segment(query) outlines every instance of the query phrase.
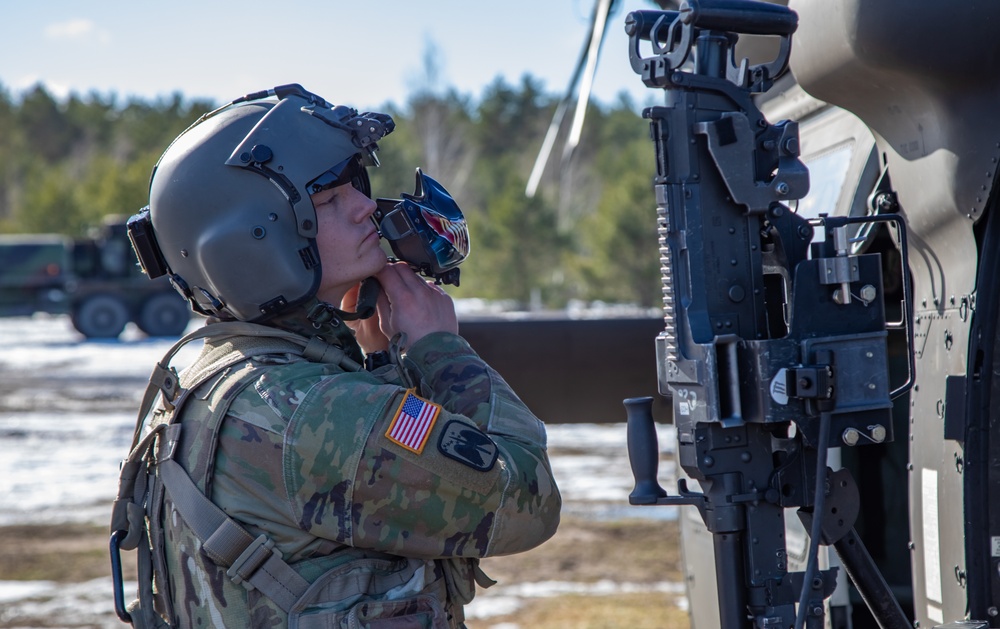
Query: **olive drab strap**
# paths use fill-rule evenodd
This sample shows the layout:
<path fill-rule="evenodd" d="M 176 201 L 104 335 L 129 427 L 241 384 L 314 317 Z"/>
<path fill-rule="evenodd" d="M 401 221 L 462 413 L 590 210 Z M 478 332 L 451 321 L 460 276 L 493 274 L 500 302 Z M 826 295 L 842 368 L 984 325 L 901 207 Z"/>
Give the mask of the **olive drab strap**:
<path fill-rule="evenodd" d="M 310 584 L 284 562 L 280 553 L 273 548 L 274 543 L 263 534 L 255 538 L 202 493 L 182 467 L 173 458 L 173 446 L 179 440 L 170 438 L 169 445 L 160 451 L 162 458 L 158 462 L 157 472 L 178 513 L 202 544 L 202 550 L 217 564 L 227 569 L 226 575 L 235 583 L 251 589 L 256 588 L 287 612 L 308 588 Z M 181 424 L 171 424 L 170 429 L 180 429 Z"/>
<path fill-rule="evenodd" d="M 160 614 L 173 617 L 165 592 L 153 592 L 153 576 L 160 564 L 157 547 L 162 553 L 162 539 L 150 539 L 146 520 L 159 517 L 164 494 L 168 494 L 179 514 L 198 538 L 206 554 L 219 565 L 226 568 L 229 578 L 249 589 L 257 589 L 287 612 L 310 585 L 284 561 L 272 542 L 263 535 L 256 538 L 228 516 L 203 493 L 176 459 L 182 424 L 173 422 L 191 392 L 217 374 L 254 354 L 238 352 L 227 361 L 192 367 L 194 374 L 182 388 L 178 372 L 169 364 L 177 352 L 191 341 L 202 339 L 221 341 L 234 337 L 253 337 L 285 340 L 298 349 L 288 349 L 313 362 L 334 363 L 351 372 L 363 369 L 341 349 L 315 337 L 311 339 L 276 328 L 242 322 L 221 322 L 208 325 L 185 336 L 173 345 L 153 369 L 139 409 L 131 450 L 121 469 L 118 495 L 113 505 L 111 523 L 111 552 L 115 586 L 115 609 L 120 619 L 137 627 L 167 627 Z M 126 609 L 124 602 L 120 549 L 138 550 L 139 598 Z M 255 378 L 254 369 L 248 368 L 229 380 L 215 398 L 227 400 L 216 416 L 220 422 L 235 395 L 226 395 L 233 389 L 246 387 Z M 158 395 L 166 412 L 170 414 L 169 421 L 157 423 L 146 435 L 141 434 Z M 213 437 L 218 429 L 216 425 L 208 428 Z"/>
<path fill-rule="evenodd" d="M 210 500 L 181 464 L 174 459 L 184 448 L 180 435 L 183 423 L 170 423 L 157 451 L 157 474 L 177 512 L 201 543 L 202 549 L 217 565 L 227 568 L 227 576 L 236 584 L 241 584 L 248 589 L 258 589 L 287 612 L 310 585 L 283 561 L 273 542 L 263 535 L 254 537 Z M 237 393 L 252 383 L 260 374 L 249 366 L 227 378 L 223 384 L 212 392 L 212 398 L 222 401 L 220 407 L 214 410 L 206 428 L 198 433 L 197 438 L 188 442 L 205 440 L 211 443 L 217 443 L 220 425 Z"/>
<path fill-rule="evenodd" d="M 168 364 L 179 350 L 194 340 L 209 339 L 220 341 L 228 338 L 240 336 L 263 337 L 283 339 L 302 347 L 302 353 L 305 358 L 313 362 L 328 362 L 338 364 L 348 371 L 360 371 L 362 366 L 347 356 L 341 348 L 326 343 L 318 337 L 307 338 L 298 334 L 272 327 L 244 322 L 235 321 L 213 323 L 188 334 L 175 343 L 155 366 L 151 375 L 141 403 L 132 445 L 133 449 L 138 444 L 144 423 L 158 395 L 162 393 L 162 399 L 166 409 L 172 412 L 174 402 L 180 394 L 180 380 L 176 370 Z"/>
<path fill-rule="evenodd" d="M 111 521 L 111 558 L 114 586 L 115 611 L 120 619 L 139 628 L 166 627 L 163 619 L 153 611 L 157 606 L 154 602 L 155 595 L 152 588 L 153 560 L 146 525 L 146 507 L 150 503 L 151 485 L 156 483 L 149 471 L 150 461 L 153 445 L 167 426 L 160 423 L 133 447 L 121 468 L 118 495 L 113 505 Z M 126 608 L 124 598 L 120 550 L 137 550 L 137 568 L 139 580 L 138 599 Z"/>

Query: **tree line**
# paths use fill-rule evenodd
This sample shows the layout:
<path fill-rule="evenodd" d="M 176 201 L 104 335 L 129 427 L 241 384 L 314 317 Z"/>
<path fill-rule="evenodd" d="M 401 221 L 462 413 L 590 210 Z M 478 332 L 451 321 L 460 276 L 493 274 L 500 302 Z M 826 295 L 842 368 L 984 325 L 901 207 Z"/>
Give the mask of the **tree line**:
<path fill-rule="evenodd" d="M 470 226 L 472 253 L 462 268 L 462 286 L 450 291 L 457 297 L 476 297 L 553 308 L 563 308 L 570 300 L 601 301 L 656 307 L 660 298 L 655 209 L 651 181 L 655 169 L 648 127 L 624 94 L 612 105 L 591 104 L 580 143 L 567 159 L 557 147 L 535 196 L 525 196 L 526 183 L 559 99 L 543 91 L 538 81 L 527 75 L 516 85 L 497 78 L 477 100 L 451 89 L 414 91 L 402 105 L 389 104 L 383 109 L 397 121 L 396 131 L 380 143 L 381 167 L 371 173 L 374 194 L 388 198 L 413 191 L 415 166 L 444 184 L 462 207 Z M 153 165 L 173 138 L 217 102 L 185 99 L 181 94 L 149 100 L 94 93 L 57 99 L 40 84 L 16 96 L 0 88 L 0 233 L 59 233 L 79 236 L 110 214 L 132 214 L 148 202 L 148 182 Z"/>

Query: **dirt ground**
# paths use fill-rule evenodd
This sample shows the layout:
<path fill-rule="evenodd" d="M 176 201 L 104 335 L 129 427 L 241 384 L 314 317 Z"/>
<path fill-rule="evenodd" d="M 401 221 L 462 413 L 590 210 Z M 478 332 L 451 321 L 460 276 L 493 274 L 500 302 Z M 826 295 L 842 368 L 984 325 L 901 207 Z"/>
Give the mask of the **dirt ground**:
<path fill-rule="evenodd" d="M 531 574 L 531 581 L 564 580 L 590 582 L 606 579 L 622 583 L 652 583 L 664 581 L 680 582 L 682 578 L 676 521 L 660 522 L 633 520 L 610 522 L 596 522 L 573 518 L 563 519 L 555 536 L 539 548 L 520 555 L 483 559 L 482 568 L 493 578 L 502 582 L 518 581 Z"/>
<path fill-rule="evenodd" d="M 597 522 L 578 519 L 564 519 L 554 537 L 537 549 L 521 555 L 485 559 L 482 563 L 483 570 L 501 584 L 527 582 L 566 581 L 592 584 L 600 581 L 610 581 L 620 586 L 661 584 L 668 582 L 682 589 L 683 577 L 677 521 L 655 522 L 640 520 Z M 489 627 L 547 629 L 685 629 L 691 626 L 687 612 L 678 606 L 678 597 L 657 592 L 624 593 L 599 596 L 572 594 L 549 598 L 530 599 L 517 613 L 489 618 L 487 623 L 469 622 L 470 628 Z"/>
<path fill-rule="evenodd" d="M 485 559 L 481 567 L 499 584 L 479 594 L 470 607 L 469 629 L 668 629 L 689 627 L 680 566 L 677 523 L 632 517 L 619 521 L 565 516 L 556 536 L 538 548 L 518 555 Z M 0 581 L 24 581 L 0 593 L 0 629 L 51 627 L 79 629 L 117 629 L 125 626 L 114 616 L 106 527 L 88 524 L 38 524 L 0 527 Z M 58 360 L 82 362 L 93 348 L 83 347 L 84 354 L 74 354 L 75 341 L 56 335 L 55 323 L 40 333 L 32 321 L 15 330 L 12 337 L 27 335 L 33 356 L 49 357 L 43 367 L 8 370 L 0 381 L 0 413 L 64 412 L 68 414 L 135 411 L 149 370 L 144 362 L 141 377 L 131 378 L 115 373 L 65 373 Z M 135 581 L 134 553 L 123 553 L 125 580 Z M 112 353 L 138 352 L 142 347 L 112 344 L 101 347 Z M 56 583 L 56 587 L 35 589 L 34 584 Z M 118 358 L 108 358 L 108 364 L 118 364 Z"/>
<path fill-rule="evenodd" d="M 679 589 L 681 581 L 677 523 L 640 520 L 600 522 L 566 518 L 554 538 L 535 550 L 515 556 L 484 559 L 483 570 L 499 582 L 498 589 L 524 583 L 614 584 L 628 586 L 671 583 Z M 626 586 L 623 591 L 594 595 L 585 593 L 535 597 L 528 592 L 516 612 L 469 620 L 469 628 L 591 629 L 625 627 L 636 629 L 688 627 L 687 613 L 678 606 L 678 595 L 652 591 L 632 592 Z M 104 528 L 87 525 L 71 524 L 0 527 L 0 580 L 45 580 L 70 584 L 109 576 L 108 535 Z M 49 627 L 52 619 L 23 617 L 7 618 L 0 612 L 0 627 Z M 134 574 L 131 553 L 124 553 L 126 575 Z"/>

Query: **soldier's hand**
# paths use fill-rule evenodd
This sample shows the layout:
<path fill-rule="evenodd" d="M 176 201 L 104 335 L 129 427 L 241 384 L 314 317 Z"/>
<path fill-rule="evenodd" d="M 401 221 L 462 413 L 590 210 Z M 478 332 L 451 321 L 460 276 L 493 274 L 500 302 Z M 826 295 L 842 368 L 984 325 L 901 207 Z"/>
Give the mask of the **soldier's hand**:
<path fill-rule="evenodd" d="M 376 313 L 368 318 L 345 322 L 354 330 L 356 339 L 364 352 L 368 353 L 389 349 L 389 339 L 381 329 L 378 308 Z M 356 312 L 360 287 L 360 283 L 348 290 L 341 302 L 340 308 L 346 312 Z M 384 295 L 380 294 L 379 300 L 384 299 Z"/>
<path fill-rule="evenodd" d="M 425 280 L 414 272 L 407 264 L 402 262 L 387 265 L 376 276 L 382 285 L 383 291 L 378 303 L 378 316 L 382 332 L 390 338 L 400 331 L 406 335 L 405 344 L 409 346 L 425 336 L 434 332 L 443 331 L 458 334 L 458 322 L 452 298 L 438 286 Z"/>

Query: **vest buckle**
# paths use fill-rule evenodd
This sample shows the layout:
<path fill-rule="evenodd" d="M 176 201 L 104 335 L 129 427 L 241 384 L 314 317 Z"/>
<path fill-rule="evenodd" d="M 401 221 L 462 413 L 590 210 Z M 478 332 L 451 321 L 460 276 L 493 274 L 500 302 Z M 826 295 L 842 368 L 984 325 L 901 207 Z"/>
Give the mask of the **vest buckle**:
<path fill-rule="evenodd" d="M 240 584 L 248 590 L 255 589 L 253 585 L 248 581 L 259 568 L 273 556 L 279 559 L 283 558 L 281 552 L 274 549 L 274 541 L 268 538 L 265 534 L 261 534 L 245 549 L 227 570 L 226 574 L 234 584 Z"/>

